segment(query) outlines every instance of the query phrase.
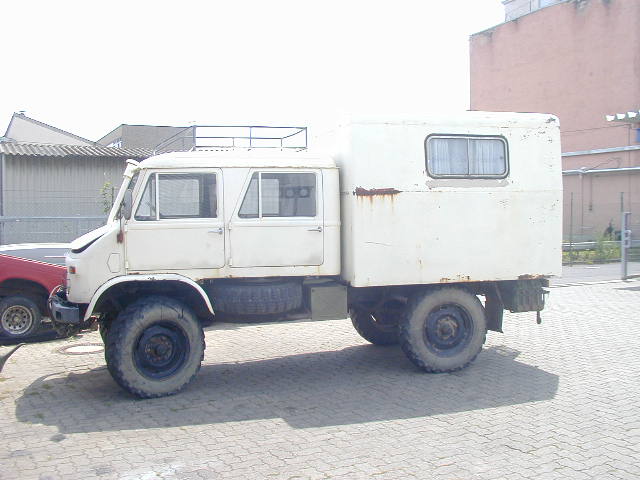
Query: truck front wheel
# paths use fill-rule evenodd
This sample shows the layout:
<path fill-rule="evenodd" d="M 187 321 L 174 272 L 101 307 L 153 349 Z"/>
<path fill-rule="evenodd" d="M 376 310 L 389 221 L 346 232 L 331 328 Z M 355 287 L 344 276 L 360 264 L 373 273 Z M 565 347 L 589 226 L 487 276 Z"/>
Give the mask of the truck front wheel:
<path fill-rule="evenodd" d="M 402 349 L 413 364 L 430 373 L 452 372 L 463 368 L 473 361 L 480 352 L 486 337 L 486 322 L 484 309 L 477 297 L 463 289 L 455 288 L 443 288 L 428 293 L 415 296 L 409 302 L 407 315 L 401 323 L 399 336 Z"/>
<path fill-rule="evenodd" d="M 151 398 L 171 395 L 181 390 L 194 378 L 200 367 L 204 354 L 204 333 L 195 315 L 183 304 L 173 299 L 159 296 L 151 296 L 138 301 L 125 308 L 111 324 L 106 341 L 105 357 L 109 371 L 114 379 L 123 389 L 140 398 Z"/>

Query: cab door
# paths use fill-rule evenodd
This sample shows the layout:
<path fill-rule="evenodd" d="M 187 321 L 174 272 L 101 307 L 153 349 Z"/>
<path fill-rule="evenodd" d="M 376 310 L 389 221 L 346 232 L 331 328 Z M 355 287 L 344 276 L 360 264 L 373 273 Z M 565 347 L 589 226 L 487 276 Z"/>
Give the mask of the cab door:
<path fill-rule="evenodd" d="M 225 264 L 225 240 L 223 216 L 222 173 L 218 168 L 185 172 L 161 171 L 148 174 L 137 203 L 134 207 L 135 213 L 126 225 L 125 244 L 128 271 L 166 271 L 222 268 Z"/>
<path fill-rule="evenodd" d="M 231 267 L 282 267 L 323 265 L 324 256 L 324 223 L 322 195 L 322 176 L 319 170 L 265 170 L 251 172 L 241 200 L 231 219 L 229 236 L 231 263 Z"/>

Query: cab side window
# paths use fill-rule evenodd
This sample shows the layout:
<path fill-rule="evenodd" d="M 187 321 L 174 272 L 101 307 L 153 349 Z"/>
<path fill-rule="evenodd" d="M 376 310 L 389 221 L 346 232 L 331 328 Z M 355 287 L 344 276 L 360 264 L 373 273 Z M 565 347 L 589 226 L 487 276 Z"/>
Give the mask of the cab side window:
<path fill-rule="evenodd" d="M 147 221 L 156 219 L 156 176 L 154 173 L 148 180 L 134 217 L 137 221 Z"/>
<path fill-rule="evenodd" d="M 217 218 L 217 190 L 216 175 L 208 173 L 182 174 L 156 174 L 151 175 L 148 181 L 136 212 L 135 219 L 143 221 L 163 219 L 211 218 Z"/>
<path fill-rule="evenodd" d="M 238 214 L 240 218 L 291 217 L 316 217 L 316 194 L 317 190 L 315 173 L 289 173 L 255 172 L 252 177 Z"/>

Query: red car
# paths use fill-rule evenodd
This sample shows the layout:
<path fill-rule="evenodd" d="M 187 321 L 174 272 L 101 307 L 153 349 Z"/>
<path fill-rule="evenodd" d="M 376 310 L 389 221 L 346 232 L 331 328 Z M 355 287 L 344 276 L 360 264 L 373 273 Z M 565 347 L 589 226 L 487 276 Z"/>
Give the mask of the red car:
<path fill-rule="evenodd" d="M 66 273 L 66 268 L 62 266 L 8 255 L 0 254 L 0 337 L 15 339 L 26 337 L 34 333 L 38 328 L 43 317 L 49 315 L 47 304 L 48 297 L 53 288 L 63 283 Z"/>

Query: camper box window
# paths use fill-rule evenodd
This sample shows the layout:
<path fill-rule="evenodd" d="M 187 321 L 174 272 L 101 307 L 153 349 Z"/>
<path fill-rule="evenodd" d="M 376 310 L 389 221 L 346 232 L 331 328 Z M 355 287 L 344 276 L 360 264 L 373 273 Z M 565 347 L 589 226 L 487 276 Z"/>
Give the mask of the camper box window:
<path fill-rule="evenodd" d="M 506 140 L 502 137 L 495 136 L 478 136 L 444 135 L 429 135 L 425 141 L 427 173 L 434 178 L 505 178 L 508 173 L 508 152 Z"/>

